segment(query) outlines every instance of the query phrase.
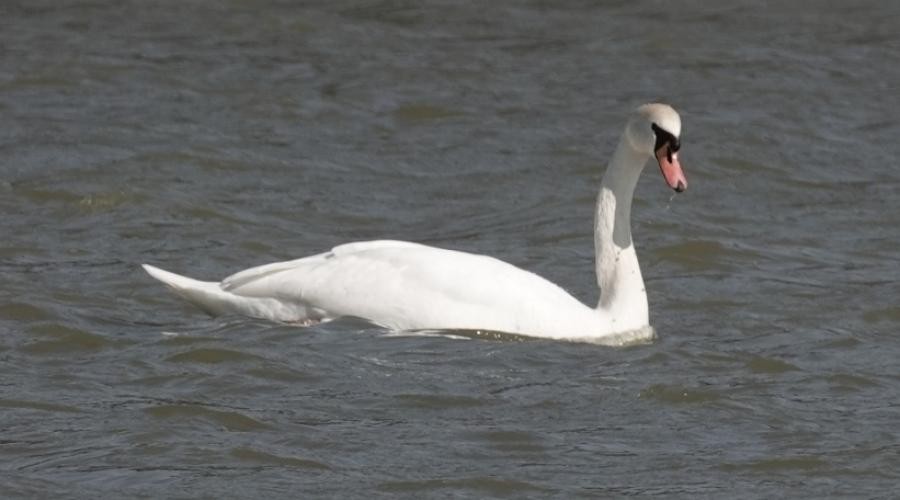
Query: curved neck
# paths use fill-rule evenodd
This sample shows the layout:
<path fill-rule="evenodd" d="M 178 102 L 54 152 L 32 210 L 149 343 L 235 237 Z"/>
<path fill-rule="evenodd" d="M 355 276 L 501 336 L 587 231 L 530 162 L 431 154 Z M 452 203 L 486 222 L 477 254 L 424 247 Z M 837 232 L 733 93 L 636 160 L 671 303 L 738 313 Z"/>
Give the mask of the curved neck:
<path fill-rule="evenodd" d="M 623 136 L 603 177 L 597 201 L 595 221 L 595 246 L 597 279 L 601 294 L 597 309 L 608 313 L 619 328 L 628 329 L 649 325 L 646 293 L 631 235 L 630 219 L 633 193 L 642 170 L 650 155 L 636 152 Z"/>

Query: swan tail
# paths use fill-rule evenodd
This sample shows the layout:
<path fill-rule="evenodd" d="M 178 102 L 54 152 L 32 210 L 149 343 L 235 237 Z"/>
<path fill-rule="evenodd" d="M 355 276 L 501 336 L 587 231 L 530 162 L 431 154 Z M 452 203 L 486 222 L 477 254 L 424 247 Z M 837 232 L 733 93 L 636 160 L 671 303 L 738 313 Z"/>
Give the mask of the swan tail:
<path fill-rule="evenodd" d="M 146 264 L 142 264 L 143 269 L 152 277 L 163 283 L 177 295 L 198 307 L 208 314 L 215 316 L 235 312 L 239 312 L 240 308 L 236 306 L 235 301 L 236 297 L 229 293 L 223 291 L 220 287 L 218 282 L 201 281 L 177 274 Z"/>
<path fill-rule="evenodd" d="M 179 296 L 212 316 L 231 314 L 238 314 L 251 317 L 304 325 L 315 324 L 328 319 L 302 304 L 286 303 L 274 297 L 254 297 L 242 295 L 223 289 L 220 282 L 202 281 L 180 275 L 146 264 L 142 264 L 143 269 L 151 276 L 163 283 Z"/>

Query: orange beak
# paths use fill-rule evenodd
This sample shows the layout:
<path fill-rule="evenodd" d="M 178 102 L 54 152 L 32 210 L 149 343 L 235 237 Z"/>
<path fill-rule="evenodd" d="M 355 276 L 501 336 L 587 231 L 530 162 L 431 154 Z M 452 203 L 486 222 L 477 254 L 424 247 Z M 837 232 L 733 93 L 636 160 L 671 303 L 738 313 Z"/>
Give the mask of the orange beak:
<path fill-rule="evenodd" d="M 654 153 L 658 162 L 663 176 L 669 187 L 680 193 L 686 190 L 687 186 L 687 181 L 679 161 L 677 152 L 672 152 L 669 144 L 664 144 Z"/>

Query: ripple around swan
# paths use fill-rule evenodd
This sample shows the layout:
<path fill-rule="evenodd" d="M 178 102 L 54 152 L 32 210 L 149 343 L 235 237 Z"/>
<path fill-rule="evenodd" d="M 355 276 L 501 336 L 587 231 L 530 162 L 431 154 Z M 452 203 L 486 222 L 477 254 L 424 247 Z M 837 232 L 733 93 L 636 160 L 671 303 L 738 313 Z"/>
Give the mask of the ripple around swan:
<path fill-rule="evenodd" d="M 22 400 L 4 399 L 0 399 L 0 407 L 12 409 L 23 409 L 36 410 L 50 412 L 75 413 L 82 412 L 79 408 L 60 404 L 37 401 Z"/>
<path fill-rule="evenodd" d="M 282 466 L 300 469 L 309 469 L 330 470 L 332 468 L 326 464 L 313 460 L 291 457 L 280 456 L 270 453 L 260 451 L 252 448 L 241 447 L 231 449 L 230 455 L 241 461 L 250 463 L 277 466 Z"/>
<path fill-rule="evenodd" d="M 748 251 L 726 247 L 722 242 L 693 240 L 666 246 L 655 249 L 653 253 L 661 259 L 668 260 L 687 270 L 695 272 L 701 271 L 733 269 L 741 263 L 751 262 L 760 255 Z"/>
<path fill-rule="evenodd" d="M 0 304 L 0 318 L 18 321 L 37 321 L 54 319 L 55 315 L 50 311 L 32 304 L 16 302 L 9 302 L 4 304 Z"/>
<path fill-rule="evenodd" d="M 230 362 L 255 361 L 261 359 L 257 356 L 239 351 L 217 348 L 197 348 L 170 356 L 166 360 L 171 362 L 180 363 L 193 363 L 214 364 Z"/>
<path fill-rule="evenodd" d="M 44 354 L 52 354 L 69 353 L 83 351 L 98 351 L 124 344 L 124 342 L 111 340 L 104 336 L 56 323 L 42 323 L 28 328 L 28 333 L 35 339 L 23 346 L 22 350 L 28 353 L 37 355 Z"/>
<path fill-rule="evenodd" d="M 735 471 L 745 470 L 757 473 L 785 473 L 799 470 L 802 471 L 814 471 L 829 467 L 831 466 L 826 460 L 813 456 L 801 456 L 797 457 L 787 457 L 765 458 L 738 464 L 724 464 L 721 466 L 724 470 Z"/>
<path fill-rule="evenodd" d="M 449 118 L 460 115 L 459 112 L 451 109 L 435 105 L 422 103 L 424 104 L 409 104 L 398 107 L 394 112 L 394 117 L 400 121 L 409 124 L 414 124 Z"/>
<path fill-rule="evenodd" d="M 758 356 L 753 358 L 746 363 L 747 368 L 756 373 L 778 374 L 790 371 L 795 371 L 799 370 L 798 367 L 786 362 L 777 359 L 761 357 Z"/>
<path fill-rule="evenodd" d="M 525 342 L 546 341 L 546 338 L 488 330 L 426 330 L 391 332 L 384 334 L 388 337 L 441 337 L 456 340 L 473 340 L 503 342 Z M 582 337 L 577 336 L 555 339 L 559 341 L 621 347 L 651 343 L 658 337 L 653 326 L 599 337 L 586 336 Z"/>
<path fill-rule="evenodd" d="M 208 421 L 234 432 L 250 432 L 268 429 L 269 425 L 235 411 L 219 410 L 195 404 L 163 404 L 144 409 L 146 413 L 154 417 L 169 420 L 192 420 L 196 419 Z"/>
<path fill-rule="evenodd" d="M 483 443 L 501 452 L 518 453 L 542 453 L 548 451 L 547 447 L 542 444 L 538 433 L 523 431 L 488 431 L 486 432 L 477 432 L 468 434 L 466 437 L 477 443 Z"/>
<path fill-rule="evenodd" d="M 393 397 L 400 405 L 412 408 L 430 410 L 442 410 L 474 408 L 489 405 L 491 402 L 478 398 L 455 395 L 419 394 L 401 394 Z"/>
<path fill-rule="evenodd" d="M 881 308 L 869 310 L 863 313 L 863 317 L 867 322 L 876 323 L 880 322 L 889 323 L 900 325 L 900 307 L 896 306 Z"/>
<path fill-rule="evenodd" d="M 707 389 L 701 389 L 683 386 L 663 384 L 656 384 L 641 390 L 639 394 L 642 399 L 653 400 L 668 404 L 700 404 L 718 401 L 726 397 L 725 395 L 718 391 Z"/>
<path fill-rule="evenodd" d="M 389 481 L 380 483 L 377 487 L 380 491 L 397 494 L 404 493 L 412 493 L 424 495 L 430 493 L 435 494 L 444 490 L 463 491 L 471 491 L 481 495 L 502 496 L 512 496 L 530 493 L 548 492 L 545 488 L 524 481 L 503 479 L 492 477 L 476 477 L 457 479 L 431 479 L 415 481 Z"/>
<path fill-rule="evenodd" d="M 827 376 L 827 380 L 833 385 L 834 390 L 845 391 L 852 391 L 850 392 L 861 391 L 873 387 L 879 387 L 881 384 L 875 379 L 871 377 L 847 373 L 838 373 Z"/>

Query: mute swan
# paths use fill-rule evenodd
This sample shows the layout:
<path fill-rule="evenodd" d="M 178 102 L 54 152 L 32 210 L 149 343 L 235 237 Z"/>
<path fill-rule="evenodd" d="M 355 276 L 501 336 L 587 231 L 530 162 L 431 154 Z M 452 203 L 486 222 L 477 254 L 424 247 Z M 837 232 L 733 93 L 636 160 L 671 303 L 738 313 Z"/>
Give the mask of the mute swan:
<path fill-rule="evenodd" d="M 492 257 L 432 247 L 410 242 L 384 240 L 348 243 L 316 255 L 250 268 L 218 282 L 199 281 L 144 264 L 144 270 L 184 298 L 212 315 L 234 313 L 252 317 L 309 325 L 344 316 L 357 316 L 396 331 L 435 329 L 497 331 L 544 338 L 597 340 L 636 331 L 653 332 L 649 325 L 647 296 L 631 234 L 630 213 L 634 188 L 647 160 L 654 155 L 668 186 L 681 193 L 688 185 L 678 159 L 681 121 L 674 109 L 664 104 L 648 104 L 638 107 L 629 120 L 602 180 L 596 204 L 595 230 L 596 276 L 602 293 L 596 308 L 587 306 L 550 281 Z"/>

